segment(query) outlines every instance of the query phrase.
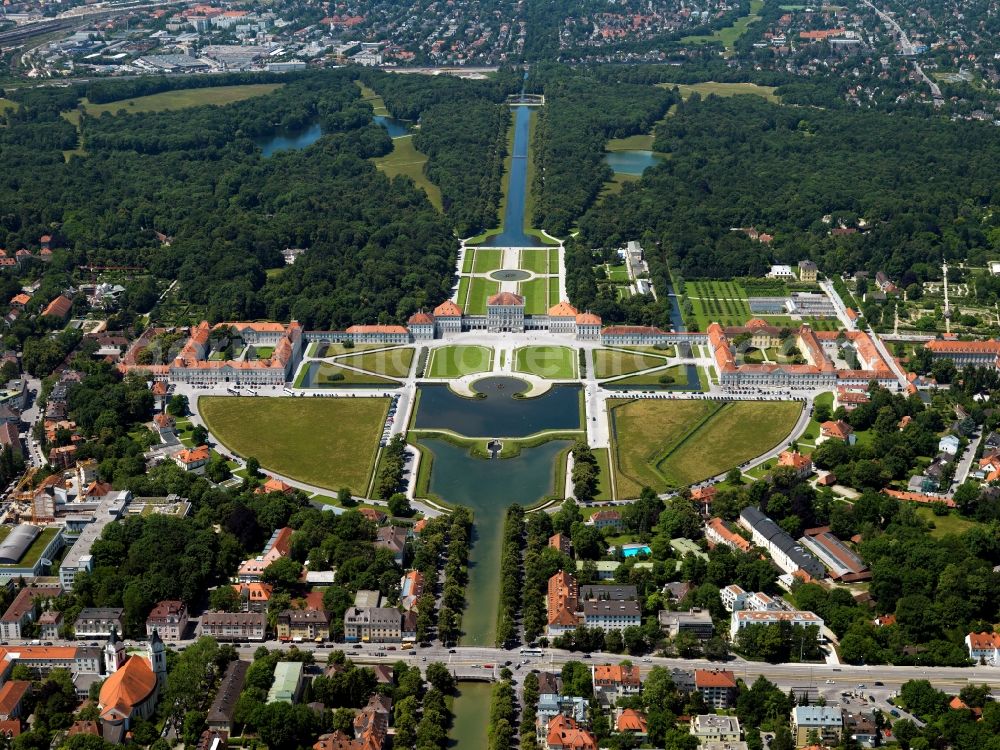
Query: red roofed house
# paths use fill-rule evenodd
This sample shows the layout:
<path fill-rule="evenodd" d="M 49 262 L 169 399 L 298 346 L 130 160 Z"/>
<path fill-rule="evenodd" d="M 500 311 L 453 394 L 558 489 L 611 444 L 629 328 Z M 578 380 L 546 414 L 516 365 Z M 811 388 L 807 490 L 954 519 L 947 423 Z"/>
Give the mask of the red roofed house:
<path fill-rule="evenodd" d="M 279 492 L 286 495 L 290 495 L 296 493 L 296 488 L 280 480 L 270 476 L 266 482 L 255 490 L 255 494 L 268 494 L 274 492 Z"/>
<path fill-rule="evenodd" d="M 202 473 L 210 458 L 210 449 L 205 444 L 192 449 L 183 449 L 173 454 L 172 458 L 185 472 Z"/>
<path fill-rule="evenodd" d="M 581 726 L 573 719 L 560 714 L 553 717 L 548 724 L 545 738 L 547 750 L 597 750 L 597 742 L 593 735 Z"/>
<path fill-rule="evenodd" d="M 51 301 L 47 307 L 42 311 L 42 316 L 49 316 L 63 320 L 67 318 L 72 308 L 72 301 L 66 296 L 61 294 Z"/>
<path fill-rule="evenodd" d="M 979 664 L 986 664 L 1000 667 L 1000 633 L 981 632 L 983 633 L 969 633 L 964 640 L 969 652 L 969 658 Z"/>
<path fill-rule="evenodd" d="M 695 669 L 695 688 L 701 693 L 704 700 L 707 705 L 717 710 L 730 708 L 734 705 L 738 694 L 738 690 L 734 672 L 727 670 L 719 670 Z"/>
<path fill-rule="evenodd" d="M 639 669 L 637 666 L 613 665 L 606 664 L 592 666 L 592 676 L 595 695 L 606 703 L 610 703 L 619 698 L 639 694 L 641 682 Z"/>
<path fill-rule="evenodd" d="M 187 627 L 189 620 L 187 609 L 183 601 L 177 600 L 165 600 L 158 603 L 149 614 L 146 621 L 146 628 L 147 636 L 151 637 L 154 630 L 164 639 L 170 641 L 176 641 L 181 639 Z"/>
<path fill-rule="evenodd" d="M 855 438 L 853 436 L 854 430 L 850 425 L 841 420 L 824 422 L 821 426 L 821 433 L 823 437 L 844 440 L 842 441 L 853 443 Z"/>
<path fill-rule="evenodd" d="M 706 538 L 711 545 L 723 544 L 733 549 L 748 553 L 752 547 L 751 543 L 743 537 L 729 529 L 721 518 L 717 517 L 713 517 L 705 526 L 705 534 Z"/>
<path fill-rule="evenodd" d="M 645 737 L 648 733 L 648 725 L 646 715 L 631 708 L 627 708 L 619 712 L 615 722 L 615 731 L 621 733 L 627 733 L 637 737 Z"/>
<path fill-rule="evenodd" d="M 601 530 L 607 528 L 617 529 L 621 527 L 622 521 L 621 513 L 616 510 L 602 510 L 594 513 L 589 519 L 588 524 L 593 525 L 596 529 Z"/>
<path fill-rule="evenodd" d="M 0 720 L 5 721 L 19 718 L 21 714 L 22 702 L 31 687 L 30 681 L 22 680 L 8 680 L 0 690 Z"/>
<path fill-rule="evenodd" d="M 564 571 L 560 571 L 549 579 L 547 594 L 547 635 L 559 635 L 572 630 L 578 625 L 578 619 L 576 613 L 579 606 L 579 588 L 575 577 Z"/>
<path fill-rule="evenodd" d="M 571 540 L 569 536 L 561 533 L 558 533 L 551 536 L 548 541 L 548 546 L 558 550 L 567 555 L 571 555 Z"/>
<path fill-rule="evenodd" d="M 792 468 L 800 479 L 804 478 L 813 473 L 813 465 L 810 458 L 796 451 L 789 451 L 785 450 L 779 456 L 778 466 Z"/>

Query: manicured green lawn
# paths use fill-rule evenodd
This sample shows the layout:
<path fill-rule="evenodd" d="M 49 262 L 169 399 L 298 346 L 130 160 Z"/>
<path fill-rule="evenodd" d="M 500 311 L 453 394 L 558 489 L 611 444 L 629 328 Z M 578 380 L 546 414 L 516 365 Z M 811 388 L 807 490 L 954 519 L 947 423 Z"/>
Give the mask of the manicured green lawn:
<path fill-rule="evenodd" d="M 353 354 L 373 349 L 387 348 L 385 344 L 355 344 L 352 346 L 345 346 L 342 342 L 328 344 L 316 343 L 311 345 L 308 354 L 309 357 L 318 358 L 327 358 L 339 356 L 347 354 Z"/>
<path fill-rule="evenodd" d="M 427 372 L 427 377 L 434 378 L 453 378 L 469 374 L 489 371 L 492 366 L 493 349 L 481 346 L 455 345 L 437 348 L 433 350 Z"/>
<path fill-rule="evenodd" d="M 619 498 L 636 497 L 642 487 L 647 485 L 661 492 L 673 487 L 684 486 L 724 472 L 776 446 L 789 434 L 801 407 L 797 402 L 732 402 L 661 400 L 619 400 L 609 402 L 613 427 L 613 459 Z"/>
<path fill-rule="evenodd" d="M 593 451 L 597 461 L 599 469 L 598 482 L 598 488 L 596 499 L 601 501 L 614 499 L 612 491 L 610 460 L 609 448 L 600 448 Z"/>
<path fill-rule="evenodd" d="M 521 250 L 519 265 L 521 269 L 540 274 L 549 274 L 549 261 L 548 250 L 544 249 L 538 250 L 531 249 Z"/>
<path fill-rule="evenodd" d="M 561 380 L 568 380 L 576 378 L 576 370 L 577 356 L 575 350 L 568 347 L 556 346 L 528 346 L 515 350 L 515 356 L 514 369 L 519 372 L 524 372 L 548 379 Z"/>
<path fill-rule="evenodd" d="M 525 313 L 530 315 L 535 314 L 544 314 L 555 301 L 550 301 L 548 295 L 548 279 L 544 278 L 536 278 L 519 284 L 518 293 L 525 298 Z"/>
<path fill-rule="evenodd" d="M 815 417 L 815 408 L 814 415 L 804 433 L 802 438 L 806 440 L 814 441 L 820 436 L 820 424 Z M 818 395 L 814 400 L 814 406 L 825 405 L 832 408 L 834 397 L 833 392 L 826 392 Z"/>
<path fill-rule="evenodd" d="M 502 251 L 499 249 L 474 248 L 473 273 L 487 273 L 501 268 L 502 264 Z"/>
<path fill-rule="evenodd" d="M 123 110 L 130 113 L 156 112 L 181 109 L 205 105 L 224 105 L 271 93 L 284 84 L 247 84 L 241 85 L 184 89 L 162 92 L 150 95 L 100 104 L 94 104 L 85 99 L 81 103 L 89 116 L 99 117 L 106 111 L 114 115 Z"/>
<path fill-rule="evenodd" d="M 605 150 L 610 152 L 621 151 L 643 150 L 648 151 L 653 149 L 653 145 L 655 138 L 653 133 L 646 134 L 638 134 L 622 138 L 618 138 L 610 139 L 605 145 Z"/>
<path fill-rule="evenodd" d="M 683 99 L 688 99 L 692 93 L 697 93 L 704 98 L 710 95 L 725 97 L 741 95 L 755 95 L 775 103 L 780 103 L 780 98 L 774 94 L 775 87 L 763 86 L 757 84 L 736 82 L 731 83 L 725 82 L 710 82 L 691 84 L 681 84 L 677 86 Z M 673 89 L 674 84 L 658 84 L 664 87 Z"/>
<path fill-rule="evenodd" d="M 549 277 L 548 282 L 548 291 L 549 307 L 556 304 L 560 301 L 560 294 L 559 277 Z"/>
<path fill-rule="evenodd" d="M 372 163 L 390 179 L 400 175 L 406 176 L 412 179 L 416 186 L 423 190 L 434 207 L 442 211 L 442 202 L 440 188 L 427 177 L 424 170 L 428 157 L 415 148 L 412 134 L 393 139 L 393 151 L 382 157 L 374 158 Z"/>
<path fill-rule="evenodd" d="M 472 248 L 468 248 L 464 253 L 461 271 L 463 273 L 471 273 L 473 268 L 474 251 Z"/>
<path fill-rule="evenodd" d="M 274 347 L 260 346 L 262 347 L 255 347 L 254 351 L 258 359 L 267 359 L 271 357 L 274 351 Z"/>
<path fill-rule="evenodd" d="M 480 277 L 472 277 L 469 284 L 469 288 L 464 307 L 466 314 L 481 315 L 486 314 L 487 301 L 489 297 L 495 294 L 499 291 L 500 286 L 499 282 Z M 461 288 L 459 299 L 461 300 Z"/>
<path fill-rule="evenodd" d="M 608 265 L 606 268 L 607 275 L 609 280 L 614 283 L 629 283 L 629 278 L 626 266 L 622 265 Z"/>
<path fill-rule="evenodd" d="M 595 376 L 599 379 L 603 379 L 625 375 L 666 364 L 666 360 L 661 357 L 635 352 L 627 352 L 609 349 L 599 349 L 594 351 Z"/>
<path fill-rule="evenodd" d="M 326 386 L 383 385 L 392 387 L 400 385 L 398 381 L 388 379 L 372 373 L 356 371 L 325 362 L 313 364 L 318 367 L 312 386 L 307 386 L 300 384 L 305 381 L 301 378 L 296 381 L 295 387 L 312 387 L 316 388 Z M 305 373 L 305 367 L 300 372 Z"/>
<path fill-rule="evenodd" d="M 801 411 L 801 404 L 797 402 L 732 402 L 726 404 L 703 425 L 691 438 L 680 445 L 658 464 L 658 469 L 671 482 L 678 485 L 687 485 L 726 471 L 775 447 L 789 435 Z"/>
<path fill-rule="evenodd" d="M 673 366 L 660 368 L 643 373 L 608 382 L 607 386 L 629 386 L 633 387 L 660 388 L 687 387 L 688 383 L 686 368 L 682 365 Z M 670 376 L 673 380 L 668 383 L 661 383 L 659 379 L 665 375 Z"/>
<path fill-rule="evenodd" d="M 694 313 L 694 324 L 703 332 L 711 322 L 716 322 L 725 327 L 744 325 L 753 315 L 746 300 L 748 294 L 737 281 L 690 281 L 685 284 L 685 293 L 691 302 Z"/>
<path fill-rule="evenodd" d="M 263 467 L 298 480 L 334 490 L 349 486 L 357 495 L 367 490 L 377 454 L 379 439 L 387 413 L 389 400 L 384 398 L 264 398 L 200 397 L 198 407 L 211 432 L 231 451 L 245 457 L 255 456 Z"/>
<path fill-rule="evenodd" d="M 410 347 L 399 347 L 386 350 L 347 356 L 339 358 L 338 362 L 389 377 L 402 378 L 408 375 L 414 357 L 414 349 Z"/>

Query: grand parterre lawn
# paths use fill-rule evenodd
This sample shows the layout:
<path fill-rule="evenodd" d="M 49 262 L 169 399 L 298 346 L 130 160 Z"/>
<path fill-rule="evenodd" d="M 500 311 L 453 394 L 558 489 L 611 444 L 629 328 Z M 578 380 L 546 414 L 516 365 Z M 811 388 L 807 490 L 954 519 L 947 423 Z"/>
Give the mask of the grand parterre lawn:
<path fill-rule="evenodd" d="M 374 467 L 380 435 L 387 415 L 389 399 L 383 398 L 274 398 L 200 397 L 198 408 L 211 433 L 231 451 L 245 457 L 255 456 L 263 467 L 298 480 L 333 490 L 348 486 L 355 493 L 365 493 Z"/>
<path fill-rule="evenodd" d="M 519 372 L 533 374 L 546 379 L 565 380 L 574 379 L 576 375 L 576 351 L 568 347 L 554 346 L 530 346 L 520 348 L 515 351 L 515 358 L 514 369 Z"/>
<path fill-rule="evenodd" d="M 619 400 L 609 402 L 613 429 L 612 454 L 618 497 L 636 497 L 644 485 L 660 491 L 693 483 L 728 470 L 775 447 L 790 433 L 801 408 L 798 402 L 722 402 L 695 400 Z"/>
<path fill-rule="evenodd" d="M 599 349 L 594 352 L 595 371 L 597 379 L 603 379 L 625 375 L 667 364 L 665 358 L 637 352 L 626 352 L 608 349 Z"/>
<path fill-rule="evenodd" d="M 340 363 L 390 377 L 401 378 L 408 376 L 414 354 L 414 349 L 410 347 L 400 347 L 379 351 L 341 357 L 336 361 Z"/>
<path fill-rule="evenodd" d="M 471 345 L 456 345 L 437 348 L 432 351 L 427 377 L 434 378 L 454 378 L 473 373 L 489 371 L 492 366 L 493 351 L 487 347 Z"/>

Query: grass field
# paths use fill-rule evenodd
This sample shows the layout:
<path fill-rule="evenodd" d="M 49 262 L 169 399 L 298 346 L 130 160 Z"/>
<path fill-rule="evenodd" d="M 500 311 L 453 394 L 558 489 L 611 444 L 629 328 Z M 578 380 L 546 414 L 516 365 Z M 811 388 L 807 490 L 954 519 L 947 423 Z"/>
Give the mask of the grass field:
<path fill-rule="evenodd" d="M 599 349 L 594 351 L 595 375 L 597 379 L 603 379 L 625 375 L 666 364 L 666 360 L 660 357 L 650 355 L 637 352 L 627 352 L 609 349 Z"/>
<path fill-rule="evenodd" d="M 385 106 L 383 99 L 372 89 L 366 86 L 361 81 L 354 82 L 360 87 L 362 101 L 368 102 L 373 108 L 373 115 L 378 116 L 389 116 L 390 114 Z"/>
<path fill-rule="evenodd" d="M 611 409 L 615 478 L 619 497 L 636 497 L 644 485 L 660 491 L 693 483 L 723 472 L 775 447 L 790 433 L 802 406 L 794 402 L 741 402 L 633 400 L 610 401 Z"/>
<path fill-rule="evenodd" d="M 647 134 L 638 134 L 622 138 L 610 139 L 605 145 L 605 150 L 610 152 L 640 150 L 649 151 L 653 149 L 653 144 L 655 137 L 652 132 Z"/>
<path fill-rule="evenodd" d="M 488 273 L 502 268 L 502 251 L 498 249 L 477 248 L 472 250 L 474 255 L 473 260 L 472 273 Z"/>
<path fill-rule="evenodd" d="M 714 95 L 722 97 L 728 97 L 740 95 L 756 95 L 774 103 L 780 103 L 780 99 L 775 93 L 775 87 L 763 86 L 757 84 L 741 82 L 732 83 L 708 81 L 695 84 L 657 84 L 658 86 L 671 89 L 676 85 L 680 92 L 683 99 L 688 99 L 694 92 L 703 97 Z"/>
<path fill-rule="evenodd" d="M 535 250 L 521 250 L 519 262 L 519 268 L 539 274 L 557 273 L 557 269 L 549 271 L 549 250 L 545 249 Z"/>
<path fill-rule="evenodd" d="M 559 277 L 550 277 L 548 280 L 548 290 L 549 306 L 557 304 L 560 300 L 560 292 Z"/>
<path fill-rule="evenodd" d="M 612 381 L 605 383 L 610 387 L 620 387 L 624 386 L 633 387 L 662 388 L 683 388 L 689 385 L 686 368 L 682 364 L 653 370 Z M 669 383 L 660 383 L 660 377 L 668 375 L 674 380 Z"/>
<path fill-rule="evenodd" d="M 557 380 L 570 380 L 576 378 L 577 374 L 576 368 L 577 358 L 576 351 L 568 347 L 556 346 L 531 346 L 519 348 L 515 352 L 514 369 L 519 372 L 523 372 L 536 375 L 543 378 Z"/>
<path fill-rule="evenodd" d="M 486 313 L 487 300 L 491 296 L 497 293 L 500 287 L 499 282 L 480 277 L 473 277 L 470 281 L 466 300 L 463 306 L 467 314 L 481 315 Z M 462 299 L 461 290 L 460 286 L 459 295 L 460 305 Z"/>
<path fill-rule="evenodd" d="M 144 96 L 101 104 L 94 104 L 85 99 L 81 103 L 86 113 L 91 116 L 100 117 L 105 111 L 115 115 L 122 110 L 131 113 L 156 112 L 181 109 L 206 105 L 224 105 L 251 98 L 268 94 L 279 88 L 284 84 L 248 84 L 240 85 L 175 90 Z"/>
<path fill-rule="evenodd" d="M 338 362 L 389 377 L 402 378 L 408 375 L 414 357 L 414 349 L 409 347 L 399 347 L 393 349 L 347 356 L 340 358 Z"/>
<path fill-rule="evenodd" d="M 814 415 L 802 436 L 802 439 L 808 441 L 815 441 L 819 436 L 821 428 L 819 423 L 815 417 L 815 408 Z M 832 409 L 834 398 L 833 392 L 824 392 L 815 397 L 814 402 L 814 407 L 819 406 L 824 404 L 828 407 Z"/>
<path fill-rule="evenodd" d="M 929 532 L 932 537 L 939 538 L 950 535 L 959 535 L 980 524 L 975 521 L 963 518 L 953 511 L 943 516 L 936 516 L 930 507 L 919 506 L 915 508 L 916 513 L 923 521 L 934 524 L 934 528 Z"/>
<path fill-rule="evenodd" d="M 700 36 L 689 36 L 681 39 L 681 44 L 702 44 L 718 42 L 724 45 L 727 54 L 731 52 L 736 40 L 745 33 L 750 24 L 759 20 L 759 14 L 764 5 L 764 0 L 751 0 L 749 15 L 737 19 L 733 25 L 717 30 L 710 35 Z"/>
<path fill-rule="evenodd" d="M 372 373 L 360 372 L 325 362 L 308 365 L 317 369 L 311 386 L 304 385 L 307 367 L 303 367 L 295 383 L 295 387 L 351 386 L 360 385 L 375 385 L 398 386 L 398 382 Z"/>
<path fill-rule="evenodd" d="M 18 108 L 18 103 L 8 99 L 0 97 L 0 113 L 1 113 Z"/>
<path fill-rule="evenodd" d="M 453 378 L 469 374 L 489 371 L 492 366 L 493 350 L 483 346 L 467 345 L 457 345 L 437 348 L 433 350 L 427 370 L 427 378 Z"/>
<path fill-rule="evenodd" d="M 529 315 L 546 313 L 549 307 L 557 301 L 549 299 L 549 279 L 542 277 L 519 283 L 518 293 L 525 298 L 525 313 Z"/>
<path fill-rule="evenodd" d="M 315 358 L 325 358 L 334 357 L 347 354 L 354 354 L 373 349 L 389 348 L 384 344 L 356 344 L 351 347 L 348 347 L 341 343 L 322 344 L 317 342 L 312 344 L 307 352 L 307 356 Z"/>
<path fill-rule="evenodd" d="M 423 190 L 434 207 L 441 211 L 443 206 L 439 187 L 429 180 L 424 171 L 424 167 L 427 161 L 427 156 L 418 151 L 413 144 L 413 135 L 408 135 L 393 139 L 393 151 L 382 157 L 374 158 L 372 163 L 390 179 L 400 175 L 406 176 L 412 179 L 416 186 Z"/>
<path fill-rule="evenodd" d="M 602 501 L 615 499 L 612 489 L 609 448 L 599 448 L 593 450 L 599 469 L 597 494 L 595 499 Z"/>
<path fill-rule="evenodd" d="M 198 407 L 210 431 L 231 451 L 246 457 L 255 456 L 263 467 L 301 481 L 334 490 L 347 486 L 359 494 L 366 491 L 375 463 L 380 435 L 388 410 L 388 398 L 359 398 L 349 399 L 200 397 Z"/>

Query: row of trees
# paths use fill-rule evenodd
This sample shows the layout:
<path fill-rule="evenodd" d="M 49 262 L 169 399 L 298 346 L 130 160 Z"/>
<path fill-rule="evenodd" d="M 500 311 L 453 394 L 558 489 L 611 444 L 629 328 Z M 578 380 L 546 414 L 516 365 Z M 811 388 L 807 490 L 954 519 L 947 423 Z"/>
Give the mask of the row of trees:
<path fill-rule="evenodd" d="M 472 522 L 472 512 L 466 507 L 456 507 L 450 515 L 450 526 L 448 534 L 447 559 L 444 565 L 444 588 L 438 620 L 438 638 L 445 643 L 456 643 L 461 633 L 461 619 L 466 605 L 465 590 L 468 584 L 468 560 Z"/>
<path fill-rule="evenodd" d="M 503 531 L 500 567 L 500 599 L 495 643 L 497 647 L 506 647 L 516 641 L 518 617 L 521 608 L 522 576 L 522 549 L 524 537 L 524 508 L 516 504 L 508 508 L 505 517 Z"/>

